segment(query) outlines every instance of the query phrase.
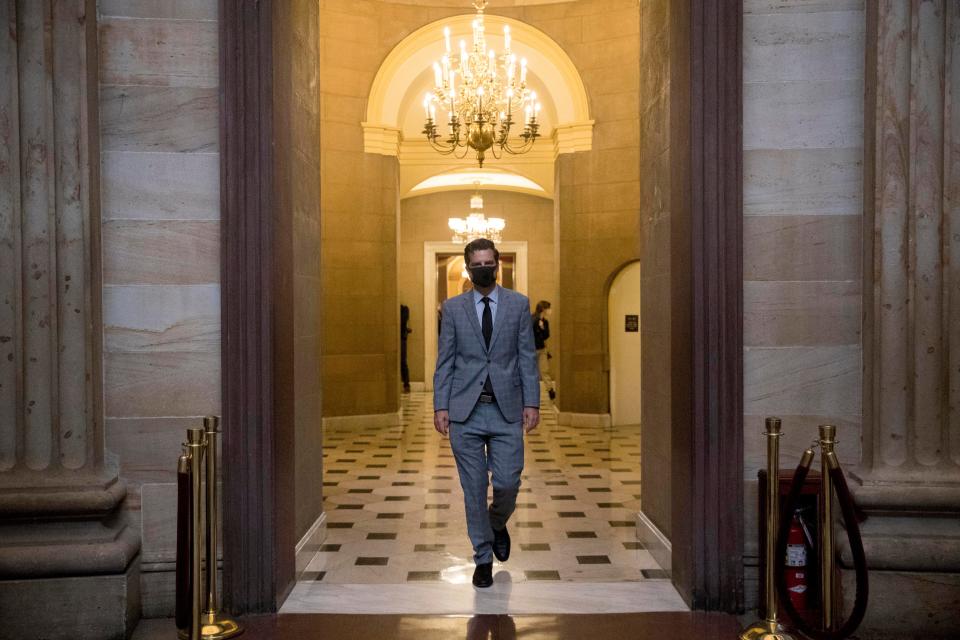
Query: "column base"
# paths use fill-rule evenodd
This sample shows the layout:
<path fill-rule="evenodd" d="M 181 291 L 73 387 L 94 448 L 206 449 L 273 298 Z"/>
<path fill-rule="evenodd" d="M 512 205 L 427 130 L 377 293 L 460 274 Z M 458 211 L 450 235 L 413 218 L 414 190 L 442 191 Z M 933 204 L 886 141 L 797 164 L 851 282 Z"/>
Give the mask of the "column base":
<path fill-rule="evenodd" d="M 865 619 L 854 636 L 874 640 L 908 640 L 912 639 L 935 640 L 960 638 L 960 573 L 942 573 L 870 570 L 869 575 L 869 602 Z M 850 612 L 855 587 L 853 570 L 843 569 L 841 573 L 845 603 L 844 612 Z"/>
<path fill-rule="evenodd" d="M 960 508 L 960 485 L 948 478 L 934 476 L 923 483 L 920 478 L 859 477 L 853 472 L 851 486 L 857 505 L 868 516 L 860 526 L 869 574 L 869 600 L 865 619 L 855 635 L 878 640 L 919 638 L 932 639 L 960 638 L 960 520 L 956 517 Z M 844 533 L 838 534 L 845 609 L 849 612 L 855 592 L 855 578 L 849 546 Z"/>
<path fill-rule="evenodd" d="M 3 621 L 2 637 L 19 638 L 44 638 L 50 640 L 124 640 L 130 637 L 140 617 L 140 591 L 139 558 L 135 558 L 122 573 L 98 575 L 46 578 L 0 580 L 0 617 Z"/>
<path fill-rule="evenodd" d="M 96 474 L 78 473 L 74 485 L 65 482 L 67 474 L 54 474 L 44 480 L 31 473 L 3 477 L 0 489 L 0 637 L 86 640 L 121 639 L 128 637 L 140 616 L 140 536 L 138 528 L 130 526 L 119 505 L 126 492 L 124 484 L 107 471 Z M 25 478 L 39 480 L 32 492 L 23 486 Z"/>

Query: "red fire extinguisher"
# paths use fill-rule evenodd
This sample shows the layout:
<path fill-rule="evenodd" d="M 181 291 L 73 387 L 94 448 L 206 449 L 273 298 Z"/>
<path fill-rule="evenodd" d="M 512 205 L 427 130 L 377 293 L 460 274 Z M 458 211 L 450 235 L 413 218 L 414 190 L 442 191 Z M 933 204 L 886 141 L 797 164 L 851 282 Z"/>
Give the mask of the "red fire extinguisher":
<path fill-rule="evenodd" d="M 796 512 L 793 515 L 787 542 L 785 562 L 785 581 L 791 603 L 796 610 L 801 613 L 806 612 L 808 608 L 808 584 L 806 567 L 808 560 L 807 547 L 805 543 L 804 534 L 800 520 Z"/>

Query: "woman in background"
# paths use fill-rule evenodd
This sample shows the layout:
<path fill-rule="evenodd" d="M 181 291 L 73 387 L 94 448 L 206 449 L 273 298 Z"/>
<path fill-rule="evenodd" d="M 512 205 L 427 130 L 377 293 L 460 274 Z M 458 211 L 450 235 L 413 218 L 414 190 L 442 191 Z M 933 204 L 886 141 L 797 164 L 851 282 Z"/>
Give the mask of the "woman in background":
<path fill-rule="evenodd" d="M 550 336 L 549 321 L 551 302 L 542 300 L 537 303 L 535 312 L 531 317 L 541 379 L 546 385 L 550 399 L 554 400 L 556 396 L 554 385 L 549 366 L 549 360 L 553 357 L 546 349 L 546 341 Z"/>

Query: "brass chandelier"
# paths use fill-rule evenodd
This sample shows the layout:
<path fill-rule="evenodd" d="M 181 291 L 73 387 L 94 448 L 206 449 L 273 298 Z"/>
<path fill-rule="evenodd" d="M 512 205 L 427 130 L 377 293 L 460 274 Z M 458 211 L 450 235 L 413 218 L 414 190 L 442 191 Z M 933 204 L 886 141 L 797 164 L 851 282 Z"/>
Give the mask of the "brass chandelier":
<path fill-rule="evenodd" d="M 465 218 L 448 218 L 448 226 L 453 233 L 452 242 L 460 244 L 464 244 L 479 238 L 486 238 L 496 243 L 502 242 L 502 232 L 506 224 L 504 218 L 486 218 L 483 210 L 484 206 L 483 196 L 480 192 L 480 184 L 477 180 L 474 184 L 477 192 L 470 198 L 470 214 Z"/>
<path fill-rule="evenodd" d="M 444 27 L 445 53 L 439 62 L 434 62 L 435 89 L 426 94 L 423 104 L 426 122 L 423 132 L 433 148 L 442 154 L 462 158 L 473 148 L 481 168 L 488 150 L 498 160 L 504 152 L 516 155 L 528 152 L 538 137 L 540 104 L 535 93 L 526 89 L 527 63 L 525 58 L 518 59 L 511 49 L 510 26 L 504 26 L 505 51 L 499 56 L 486 44 L 484 21 L 485 0 L 477 0 L 473 5 L 477 10 L 477 16 L 472 23 L 472 48 L 468 52 L 465 40 L 459 41 L 459 54 L 452 54 L 450 28 Z M 518 140 L 510 140 L 514 108 L 523 113 L 523 130 Z M 447 111 L 447 130 L 445 140 L 438 129 L 437 112 Z"/>

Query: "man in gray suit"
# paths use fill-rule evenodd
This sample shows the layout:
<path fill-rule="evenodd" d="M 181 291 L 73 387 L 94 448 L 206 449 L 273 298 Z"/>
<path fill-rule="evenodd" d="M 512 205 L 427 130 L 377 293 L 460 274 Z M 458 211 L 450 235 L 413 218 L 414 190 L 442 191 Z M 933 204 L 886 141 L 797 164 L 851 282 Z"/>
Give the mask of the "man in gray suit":
<path fill-rule="evenodd" d="M 492 585 L 492 559 L 507 560 L 510 552 L 510 540 L 506 525 L 515 508 L 524 458 L 523 435 L 539 424 L 539 375 L 528 298 L 496 284 L 499 253 L 491 240 L 477 239 L 467 245 L 463 254 L 475 289 L 445 301 L 443 307 L 434 388 L 435 428 L 440 434 L 449 435 L 464 494 L 468 533 L 474 549 L 475 570 L 472 583 L 479 588 Z M 492 472 L 493 504 L 487 504 L 488 470 Z"/>

